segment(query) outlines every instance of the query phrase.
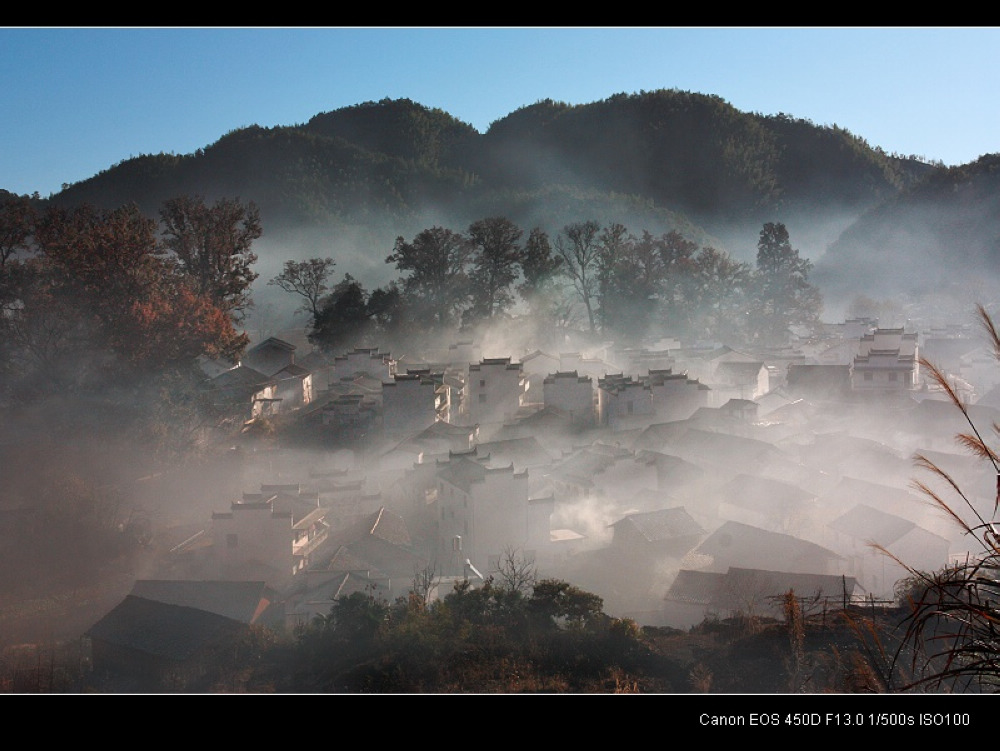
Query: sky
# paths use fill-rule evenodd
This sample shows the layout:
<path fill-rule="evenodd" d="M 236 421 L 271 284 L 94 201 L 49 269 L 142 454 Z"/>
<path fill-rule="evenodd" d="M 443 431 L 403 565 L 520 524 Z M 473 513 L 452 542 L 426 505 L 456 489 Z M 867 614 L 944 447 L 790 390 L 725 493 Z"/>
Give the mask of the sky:
<path fill-rule="evenodd" d="M 410 27 L 0 27 L 0 188 L 16 193 L 46 196 L 141 154 L 188 154 L 212 144 L 228 132 L 251 125 L 266 127 L 298 125 L 321 113 L 372 101 L 404 98 L 447 113 L 482 132 L 513 111 L 545 99 L 576 105 L 600 101 L 617 94 L 672 89 L 718 96 L 741 111 L 769 115 L 781 113 L 823 126 L 838 125 L 884 151 L 959 166 L 1000 150 L 1000 27 Z"/>

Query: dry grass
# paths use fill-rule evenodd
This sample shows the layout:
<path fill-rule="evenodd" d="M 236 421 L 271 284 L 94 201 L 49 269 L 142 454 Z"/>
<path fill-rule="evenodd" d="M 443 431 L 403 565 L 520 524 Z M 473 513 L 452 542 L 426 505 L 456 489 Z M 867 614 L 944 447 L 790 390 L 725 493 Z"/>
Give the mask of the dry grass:
<path fill-rule="evenodd" d="M 1000 504 L 1000 458 L 971 417 L 967 405 L 959 398 L 946 373 L 927 360 L 921 359 L 920 364 L 965 418 L 970 430 L 955 435 L 956 441 L 963 449 L 987 463 L 996 475 L 998 492 L 994 501 L 992 519 L 984 518 L 958 484 L 949 474 L 923 455 L 916 455 L 916 465 L 944 487 L 938 491 L 927 482 L 915 481 L 913 486 L 951 519 L 965 535 L 977 542 L 979 550 L 964 561 L 935 572 L 918 572 L 884 550 L 880 551 L 907 568 L 911 575 L 906 601 L 909 611 L 903 622 L 904 631 L 899 646 L 893 651 L 883 650 L 880 656 L 883 665 L 898 665 L 904 651 L 908 652 L 911 674 L 901 690 L 920 690 L 994 692 L 1000 689 L 1000 538 L 994 524 Z M 976 305 L 977 316 L 996 358 L 1000 362 L 1000 333 L 984 306 Z M 1000 426 L 992 424 L 994 434 L 1000 434 Z"/>

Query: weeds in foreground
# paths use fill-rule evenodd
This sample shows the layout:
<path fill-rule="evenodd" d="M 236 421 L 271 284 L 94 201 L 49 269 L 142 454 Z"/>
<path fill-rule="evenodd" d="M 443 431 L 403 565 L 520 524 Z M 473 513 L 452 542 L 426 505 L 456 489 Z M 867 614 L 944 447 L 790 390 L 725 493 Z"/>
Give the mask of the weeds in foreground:
<path fill-rule="evenodd" d="M 954 479 L 939 466 L 925 456 L 917 454 L 915 463 L 942 483 L 955 500 L 950 501 L 926 482 L 914 481 L 913 486 L 940 509 L 971 539 L 976 541 L 978 549 L 964 560 L 932 573 L 916 571 L 885 550 L 880 550 L 908 569 L 911 575 L 904 598 L 908 611 L 902 622 L 903 632 L 900 644 L 893 654 L 883 653 L 883 665 L 896 665 L 904 651 L 908 651 L 912 677 L 902 686 L 903 690 L 929 689 L 938 691 L 993 692 L 1000 690 L 1000 560 L 1000 537 L 994 523 L 1000 504 L 1000 458 L 987 442 L 945 373 L 928 360 L 921 359 L 920 364 L 965 418 L 970 430 L 955 436 L 957 443 L 975 456 L 990 464 L 997 478 L 997 490 L 991 515 L 987 519 Z M 985 307 L 980 303 L 976 308 L 978 320 L 986 334 L 995 358 L 1000 362 L 1000 332 Z M 1000 424 L 992 424 L 993 434 L 1000 434 Z"/>

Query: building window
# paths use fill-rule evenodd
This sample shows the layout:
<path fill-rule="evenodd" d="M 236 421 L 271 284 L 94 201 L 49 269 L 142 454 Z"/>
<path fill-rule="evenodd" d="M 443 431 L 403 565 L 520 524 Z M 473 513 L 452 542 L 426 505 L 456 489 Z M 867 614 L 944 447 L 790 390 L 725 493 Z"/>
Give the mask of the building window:
<path fill-rule="evenodd" d="M 479 393 L 479 402 L 484 404 L 487 400 L 487 396 L 485 393 L 481 393 L 480 395 Z"/>
<path fill-rule="evenodd" d="M 227 534 L 226 538 L 226 542 L 227 548 L 238 548 L 238 534 Z"/>
<path fill-rule="evenodd" d="M 486 386 L 486 381 L 485 379 L 481 379 L 479 382 L 480 389 L 481 388 L 485 388 Z"/>

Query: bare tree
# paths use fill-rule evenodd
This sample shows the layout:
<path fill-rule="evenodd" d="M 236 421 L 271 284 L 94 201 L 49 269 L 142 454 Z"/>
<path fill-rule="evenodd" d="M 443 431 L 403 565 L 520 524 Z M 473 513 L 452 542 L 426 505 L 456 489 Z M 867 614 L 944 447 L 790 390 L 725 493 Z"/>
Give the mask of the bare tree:
<path fill-rule="evenodd" d="M 599 295 L 599 270 L 601 254 L 601 247 L 599 240 L 600 225 L 593 220 L 566 226 L 555 242 L 556 253 L 562 260 L 562 271 L 569 280 L 587 311 L 590 333 L 596 332 L 595 308 Z"/>
<path fill-rule="evenodd" d="M 501 552 L 496 567 L 496 579 L 500 587 L 512 592 L 527 593 L 534 585 L 537 580 L 537 568 L 533 557 L 527 555 L 521 550 L 506 545 Z"/>
<path fill-rule="evenodd" d="M 428 604 L 431 593 L 436 589 L 440 582 L 440 575 L 435 564 L 429 564 L 423 568 L 414 572 L 411 589 L 411 601 L 415 601 L 421 608 L 425 608 Z"/>
<path fill-rule="evenodd" d="M 302 296 L 304 300 L 300 310 L 311 314 L 314 324 L 319 316 L 322 299 L 326 296 L 330 289 L 328 283 L 336 262 L 330 257 L 322 259 L 312 258 L 302 261 L 289 260 L 285 262 L 282 272 L 270 280 L 267 284 L 277 286 L 287 292 Z"/>

